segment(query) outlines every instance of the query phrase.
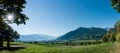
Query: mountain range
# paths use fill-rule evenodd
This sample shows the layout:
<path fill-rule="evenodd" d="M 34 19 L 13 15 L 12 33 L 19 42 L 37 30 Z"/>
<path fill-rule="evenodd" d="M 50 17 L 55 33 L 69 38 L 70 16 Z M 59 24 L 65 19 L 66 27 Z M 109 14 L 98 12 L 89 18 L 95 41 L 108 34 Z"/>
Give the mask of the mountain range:
<path fill-rule="evenodd" d="M 68 32 L 65 34 L 59 37 L 49 36 L 51 35 L 37 34 L 23 35 L 22 34 L 18 40 L 21 41 L 43 41 L 56 40 L 60 40 L 58 41 L 65 40 L 98 40 L 102 39 L 102 37 L 106 34 L 109 29 L 110 28 L 105 29 L 107 28 L 103 28 L 91 27 L 87 28 L 83 27 L 79 27 L 81 28 L 78 28 L 72 31 Z"/>
<path fill-rule="evenodd" d="M 81 27 L 77 29 L 69 32 L 65 34 L 60 37 L 59 37 L 55 40 L 98 40 L 102 39 L 102 37 L 106 34 L 108 29 L 106 29 L 94 27 L 84 28 L 86 27 Z"/>
<path fill-rule="evenodd" d="M 31 34 L 29 35 L 21 35 L 19 39 L 17 40 L 22 41 L 45 41 L 52 40 L 56 39 L 56 37 L 48 35 L 40 34 Z"/>

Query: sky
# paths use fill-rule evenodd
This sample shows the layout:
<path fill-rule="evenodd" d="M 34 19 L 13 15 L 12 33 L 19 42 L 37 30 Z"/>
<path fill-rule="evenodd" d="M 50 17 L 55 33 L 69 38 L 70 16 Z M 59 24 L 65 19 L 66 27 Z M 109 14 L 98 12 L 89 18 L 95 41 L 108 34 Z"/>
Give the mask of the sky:
<path fill-rule="evenodd" d="M 17 30 L 19 34 L 23 35 L 32 34 L 45 34 L 53 36 L 60 36 L 68 32 L 76 29 L 80 27 L 96 27 L 105 28 L 109 28 L 113 27 L 116 22 L 120 19 L 119 13 L 117 12 L 112 8 L 110 0 L 27 0 L 26 9 L 25 7 L 23 13 L 27 15 L 30 19 L 27 21 L 25 22 L 28 24 L 24 25 L 22 24 L 18 26 L 14 24 L 10 25 L 14 28 L 13 29 Z"/>

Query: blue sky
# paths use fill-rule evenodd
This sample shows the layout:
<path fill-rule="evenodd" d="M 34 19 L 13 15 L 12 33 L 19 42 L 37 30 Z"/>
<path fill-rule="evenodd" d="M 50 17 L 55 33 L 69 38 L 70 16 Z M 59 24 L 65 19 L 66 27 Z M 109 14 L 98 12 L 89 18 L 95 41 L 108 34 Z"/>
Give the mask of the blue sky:
<path fill-rule="evenodd" d="M 28 20 L 26 25 L 22 25 L 24 24 L 18 26 L 13 24 L 11 26 L 16 30 L 22 35 L 31 34 L 46 34 L 54 36 L 57 36 L 62 35 L 72 30 L 75 30 L 76 28 L 83 27 L 98 27 L 105 28 L 109 27 L 107 28 L 113 27 L 116 22 L 117 21 L 118 21 L 120 17 L 118 13 L 111 7 L 110 0 L 27 0 L 26 8 L 25 8 L 23 13 L 24 13 L 31 19 L 29 20 Z"/>

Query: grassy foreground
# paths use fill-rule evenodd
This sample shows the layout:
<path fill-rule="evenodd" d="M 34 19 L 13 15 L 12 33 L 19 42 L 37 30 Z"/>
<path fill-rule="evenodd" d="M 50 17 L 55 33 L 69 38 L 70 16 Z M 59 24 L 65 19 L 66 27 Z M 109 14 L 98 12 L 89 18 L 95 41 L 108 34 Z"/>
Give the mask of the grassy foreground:
<path fill-rule="evenodd" d="M 112 47 L 111 48 L 112 44 L 107 44 L 109 43 L 105 44 L 100 44 L 94 45 L 80 46 L 72 46 L 58 45 L 44 45 L 30 44 L 22 44 L 27 47 L 25 48 L 27 49 L 22 49 L 14 51 L 8 51 L 6 50 L 0 51 L 0 53 L 109 53 Z"/>
<path fill-rule="evenodd" d="M 98 44 L 94 45 L 80 46 L 72 46 L 58 45 L 51 45 L 37 44 L 24 44 L 22 45 L 27 47 L 25 49 L 21 49 L 13 51 L 4 50 L 0 51 L 0 53 L 112 53 L 110 51 L 114 48 L 112 46 L 114 45 L 111 43 L 106 43 L 104 44 Z"/>

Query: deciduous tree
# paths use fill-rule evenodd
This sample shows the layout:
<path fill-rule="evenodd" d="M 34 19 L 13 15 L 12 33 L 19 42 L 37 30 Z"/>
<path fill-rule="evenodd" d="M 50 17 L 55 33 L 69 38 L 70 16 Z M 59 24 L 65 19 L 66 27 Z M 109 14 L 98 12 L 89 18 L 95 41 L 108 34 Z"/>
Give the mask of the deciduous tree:
<path fill-rule="evenodd" d="M 18 38 L 16 37 L 15 37 L 12 35 L 18 35 L 16 31 L 13 31 L 11 27 L 7 25 L 9 24 L 7 23 L 14 23 L 18 25 L 21 24 L 26 24 L 26 22 L 24 21 L 28 20 L 28 17 L 23 13 L 21 12 L 23 12 L 23 8 L 25 8 L 26 0 L 0 0 L 0 23 L 1 21 L 0 26 L 1 31 L 0 32 L 3 34 L 1 35 L 6 35 L 6 39 L 8 44 L 8 48 L 10 46 L 9 41 L 10 43 L 10 37 L 12 37 L 12 36 L 15 38 Z M 13 16 L 13 20 L 9 20 L 7 19 L 8 17 L 7 18 L 8 14 L 13 14 L 14 18 Z M 2 45 L 3 40 L 1 39 L 1 47 Z M 2 38 L 4 37 L 0 37 Z M 12 34 L 12 32 L 13 32 L 13 33 Z"/>
<path fill-rule="evenodd" d="M 120 12 L 120 0 L 111 0 L 112 6 L 113 8 L 119 12 Z"/>

